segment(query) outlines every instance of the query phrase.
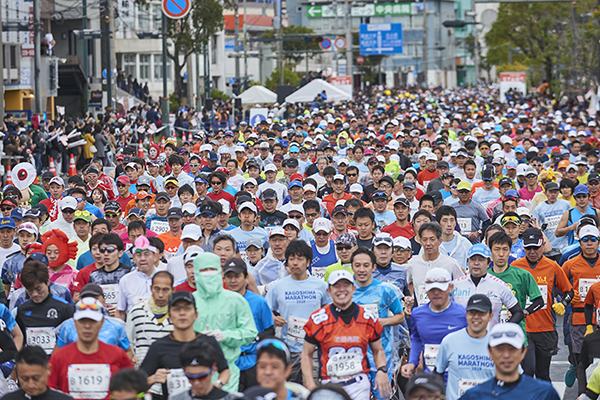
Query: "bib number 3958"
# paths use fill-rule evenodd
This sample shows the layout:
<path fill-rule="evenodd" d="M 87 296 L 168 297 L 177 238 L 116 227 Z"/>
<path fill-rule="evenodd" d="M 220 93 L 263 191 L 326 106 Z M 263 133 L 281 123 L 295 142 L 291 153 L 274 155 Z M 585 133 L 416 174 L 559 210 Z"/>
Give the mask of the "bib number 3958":
<path fill-rule="evenodd" d="M 105 399 L 108 395 L 109 387 L 111 375 L 110 366 L 107 364 L 71 364 L 68 368 L 69 393 L 73 398 L 84 399 Z"/>

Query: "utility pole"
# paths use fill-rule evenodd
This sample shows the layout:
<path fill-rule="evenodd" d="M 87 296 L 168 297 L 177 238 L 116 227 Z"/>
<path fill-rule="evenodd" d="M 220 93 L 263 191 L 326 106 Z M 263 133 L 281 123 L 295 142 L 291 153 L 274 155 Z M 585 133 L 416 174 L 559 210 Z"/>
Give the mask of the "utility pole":
<path fill-rule="evenodd" d="M 87 112 L 89 108 L 89 95 L 88 84 L 89 86 L 88 77 L 88 61 L 89 63 L 88 54 L 88 39 L 83 39 L 83 71 L 85 82 L 83 86 L 84 96 L 84 112 Z M 87 0 L 82 0 L 82 30 L 87 29 Z"/>
<path fill-rule="evenodd" d="M 196 99 L 195 106 L 198 113 L 201 110 L 202 106 L 200 90 L 200 67 L 199 62 L 200 64 L 200 59 L 199 52 L 197 51 L 195 52 L 196 58 Z"/>
<path fill-rule="evenodd" d="M 162 115 L 161 118 L 163 126 L 167 126 L 166 131 L 167 134 L 170 135 L 169 119 L 169 100 L 167 86 L 167 78 L 168 74 L 167 69 L 167 16 L 162 12 L 162 62 L 163 94 L 161 107 L 162 111 Z"/>
<path fill-rule="evenodd" d="M 112 72 L 111 49 L 111 33 L 110 29 L 111 15 L 110 8 L 111 10 L 111 4 L 110 0 L 106 0 L 105 3 L 104 29 L 105 45 L 106 71 L 107 101 L 107 105 L 106 110 L 110 112 L 114 110 L 112 98 Z"/>
<path fill-rule="evenodd" d="M 244 85 L 248 85 L 248 75 L 247 54 L 248 50 L 247 31 L 247 11 L 246 4 L 247 0 L 243 0 L 243 27 L 244 49 Z M 243 88 L 246 89 L 246 86 Z"/>
<path fill-rule="evenodd" d="M 282 16 L 281 7 L 282 3 L 281 0 L 275 0 L 274 3 L 275 13 L 275 17 L 273 20 L 274 29 L 276 32 L 276 38 L 279 39 L 277 44 L 278 48 L 278 67 L 280 71 L 280 85 L 284 84 L 283 58 L 283 50 L 282 31 L 282 22 L 281 20 Z"/>
<path fill-rule="evenodd" d="M 40 0 L 33 0 L 34 26 L 34 97 L 34 113 L 38 114 L 42 113 L 41 75 L 41 35 L 40 28 L 41 30 L 40 13 Z"/>
<path fill-rule="evenodd" d="M 351 5 L 349 0 L 345 0 L 345 4 L 346 22 L 345 26 L 346 44 L 346 67 L 347 75 L 351 77 L 351 93 L 354 94 L 354 85 L 353 62 L 353 49 L 352 28 L 352 24 Z"/>
<path fill-rule="evenodd" d="M 239 9 L 238 0 L 234 0 L 234 48 L 236 54 L 235 61 L 235 77 L 238 89 L 238 94 L 240 90 L 240 73 L 239 42 Z"/>
<path fill-rule="evenodd" d="M 428 84 L 428 21 L 427 4 L 427 0 L 423 0 L 423 13 L 424 11 L 423 21 L 423 66 L 424 84 L 427 88 Z"/>
<path fill-rule="evenodd" d="M 335 35 L 336 39 L 338 35 L 338 26 L 339 28 L 338 21 L 338 4 L 336 0 L 333 0 L 332 5 L 335 14 L 334 15 L 334 24 L 333 31 Z M 334 66 L 336 74 L 339 74 L 339 64 L 337 50 L 333 44 L 332 47 L 332 52 L 334 59 Z"/>
<path fill-rule="evenodd" d="M 476 13 L 475 9 L 476 5 L 475 0 L 472 0 L 473 23 L 474 22 L 472 31 L 474 38 L 474 80 L 475 80 L 474 84 L 477 85 L 479 80 L 479 51 L 478 36 L 478 32 L 476 22 Z"/>
<path fill-rule="evenodd" d="M 1 121 L 3 122 L 5 114 L 4 99 L 4 77 L 2 77 L 2 81 L 0 83 L 0 97 L 1 95 L 0 104 L 0 116 L 2 119 Z M 4 56 L 3 41 L 2 32 L 0 32 L 0 66 L 4 66 Z M 2 13 L 0 13 L 0 26 L 2 26 Z"/>

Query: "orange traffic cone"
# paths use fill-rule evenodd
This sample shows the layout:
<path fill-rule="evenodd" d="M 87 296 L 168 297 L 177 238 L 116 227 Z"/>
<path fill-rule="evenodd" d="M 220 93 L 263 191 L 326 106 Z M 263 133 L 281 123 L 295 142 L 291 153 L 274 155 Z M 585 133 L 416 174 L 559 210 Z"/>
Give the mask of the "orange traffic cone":
<path fill-rule="evenodd" d="M 54 161 L 52 157 L 50 157 L 50 165 L 49 169 L 51 173 L 53 173 L 54 176 L 56 176 L 56 171 Z"/>
<path fill-rule="evenodd" d="M 12 178 L 12 169 L 10 164 L 9 163 L 7 170 L 6 176 L 6 180 L 5 184 L 6 186 L 11 185 L 15 186 L 14 185 Z"/>
<path fill-rule="evenodd" d="M 153 145 L 154 144 L 152 135 L 150 138 L 150 145 Z"/>
<path fill-rule="evenodd" d="M 162 138 L 160 148 L 160 153 L 164 153 L 165 147 L 165 138 L 163 135 Z"/>
<path fill-rule="evenodd" d="M 188 137 L 188 141 L 189 143 L 193 143 L 193 136 L 191 132 L 190 132 Z"/>
<path fill-rule="evenodd" d="M 75 161 L 73 154 L 70 155 L 69 170 L 69 176 L 72 176 L 77 175 L 77 171 Z"/>
<path fill-rule="evenodd" d="M 142 141 L 140 139 L 139 144 L 138 153 L 138 157 L 144 158 L 144 154 Z"/>

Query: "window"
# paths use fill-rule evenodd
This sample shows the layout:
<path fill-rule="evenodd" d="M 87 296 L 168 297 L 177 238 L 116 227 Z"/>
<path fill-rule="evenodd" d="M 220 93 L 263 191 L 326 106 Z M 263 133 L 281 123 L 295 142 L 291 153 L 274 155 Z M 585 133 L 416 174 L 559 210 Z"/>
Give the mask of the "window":
<path fill-rule="evenodd" d="M 140 80 L 149 80 L 150 78 L 150 55 L 148 54 L 140 54 L 139 57 L 139 76 Z"/>
<path fill-rule="evenodd" d="M 159 54 L 158 55 L 154 55 L 154 80 L 157 81 L 161 81 L 162 79 L 162 56 L 163 55 Z M 171 78 L 171 61 L 167 56 L 167 79 L 170 80 Z"/>
<path fill-rule="evenodd" d="M 151 18 L 152 16 L 152 29 L 160 31 L 162 28 L 162 14 L 161 5 L 157 4 L 152 4 L 151 7 L 152 13 Z"/>
<path fill-rule="evenodd" d="M 217 46 L 218 48 L 217 36 L 215 35 L 213 35 L 211 39 L 211 64 L 217 64 Z"/>
<path fill-rule="evenodd" d="M 124 74 L 126 78 L 130 75 L 134 78 L 138 77 L 137 76 L 136 71 L 136 55 L 134 54 L 124 54 L 123 57 L 123 68 Z"/>
<path fill-rule="evenodd" d="M 151 20 L 150 10 L 144 5 L 138 5 L 137 9 L 138 29 L 141 30 L 150 30 L 151 28 L 150 22 Z"/>

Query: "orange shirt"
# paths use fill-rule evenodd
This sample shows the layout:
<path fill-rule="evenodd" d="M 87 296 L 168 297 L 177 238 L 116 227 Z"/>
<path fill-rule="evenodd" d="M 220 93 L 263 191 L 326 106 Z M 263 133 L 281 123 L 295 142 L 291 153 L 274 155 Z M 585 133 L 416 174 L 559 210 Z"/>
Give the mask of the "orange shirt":
<path fill-rule="evenodd" d="M 569 280 L 572 284 L 574 290 L 579 291 L 581 297 L 581 301 L 577 303 L 572 302 L 573 310 L 573 325 L 585 325 L 584 308 L 586 295 L 590 288 L 593 284 L 600 281 L 600 266 L 598 262 L 592 268 L 581 254 L 563 263 L 563 270 Z"/>
<path fill-rule="evenodd" d="M 475 183 L 472 185 L 471 198 L 478 188 L 484 188 L 484 182 L 482 181 L 480 181 Z M 494 180 L 494 186 L 495 188 L 499 188 L 499 186 L 498 181 Z"/>
<path fill-rule="evenodd" d="M 544 298 L 545 306 L 539 310 L 526 317 L 526 332 L 550 332 L 555 330 L 554 323 L 551 311 L 551 306 L 553 303 L 553 297 L 552 295 L 554 287 L 564 293 L 571 291 L 572 286 L 564 272 L 558 264 L 546 257 L 542 257 L 534 268 L 531 268 L 525 256 L 511 263 L 511 265 L 525 270 L 531 273 L 535 280 Z"/>
<path fill-rule="evenodd" d="M 589 290 L 587 294 L 585 299 L 585 303 L 593 306 L 597 310 L 593 315 L 593 324 L 596 325 L 597 321 L 598 313 L 600 313 L 600 282 L 599 282 L 592 285 Z"/>
<path fill-rule="evenodd" d="M 181 243 L 181 232 L 179 236 L 172 236 L 169 231 L 161 234 L 157 236 L 164 244 L 164 252 L 167 259 L 168 259 L 176 254 Z"/>
<path fill-rule="evenodd" d="M 343 194 L 342 198 L 338 199 L 333 198 L 334 194 L 335 193 L 333 193 L 324 197 L 322 201 L 326 203 L 326 207 L 330 215 L 331 215 L 335 206 L 337 202 L 341 200 L 345 201 L 350 199 L 354 197 L 353 196 L 347 193 Z"/>

